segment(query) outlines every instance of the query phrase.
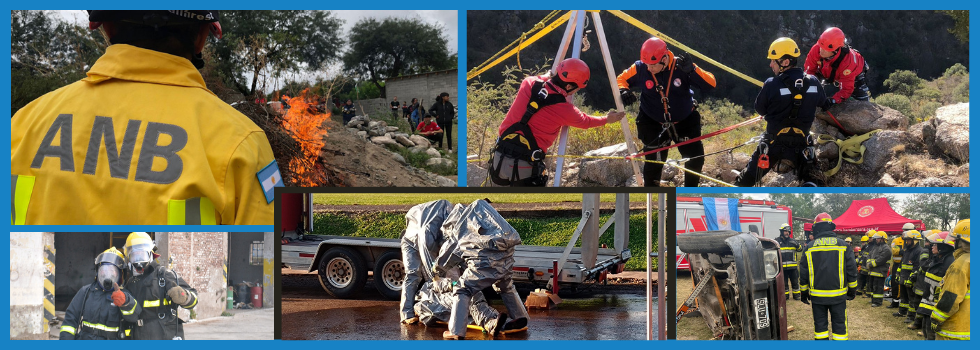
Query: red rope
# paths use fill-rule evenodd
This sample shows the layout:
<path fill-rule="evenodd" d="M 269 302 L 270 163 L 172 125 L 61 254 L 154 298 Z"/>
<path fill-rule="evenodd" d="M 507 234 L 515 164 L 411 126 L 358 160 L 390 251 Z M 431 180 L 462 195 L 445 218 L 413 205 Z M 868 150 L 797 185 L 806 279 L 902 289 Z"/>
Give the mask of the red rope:
<path fill-rule="evenodd" d="M 848 136 L 852 135 L 854 134 L 846 130 L 832 113 L 828 111 L 825 111 L 827 115 L 829 115 L 835 123 L 844 134 Z"/>
<path fill-rule="evenodd" d="M 759 116 L 739 123 L 692 139 L 653 150 L 626 156 L 627 160 L 666 150 L 672 148 L 681 146 L 695 142 L 730 131 L 739 127 L 750 125 L 763 120 L 763 116 Z"/>

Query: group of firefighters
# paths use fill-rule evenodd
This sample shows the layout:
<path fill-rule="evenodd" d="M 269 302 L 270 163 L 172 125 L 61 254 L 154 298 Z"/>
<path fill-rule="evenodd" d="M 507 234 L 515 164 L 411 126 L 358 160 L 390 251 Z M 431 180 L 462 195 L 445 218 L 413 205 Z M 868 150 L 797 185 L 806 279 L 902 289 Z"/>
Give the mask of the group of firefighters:
<path fill-rule="evenodd" d="M 766 56 L 774 76 L 766 80 L 755 102 L 755 110 L 769 123 L 750 162 L 738 175 L 735 185 L 752 187 L 770 170 L 785 173 L 794 171 L 804 184 L 815 185 L 806 168 L 814 159 L 814 140 L 808 135 L 818 107 L 825 110 L 850 98 L 866 101 L 870 97 L 865 80 L 867 65 L 862 55 L 846 43 L 845 35 L 839 28 L 831 27 L 824 32 L 810 50 L 800 68 L 801 49 L 793 39 L 782 37 L 772 42 Z M 714 75 L 698 66 L 690 56 L 675 55 L 660 38 L 653 37 L 643 42 L 639 58 L 617 77 L 620 97 L 625 106 L 640 101 L 636 125 L 639 139 L 646 154 L 643 174 L 644 186 L 659 186 L 668 147 L 675 143 L 687 169 L 701 173 L 705 155 L 702 141 L 689 142 L 702 135 L 701 117 L 691 87 L 696 87 L 703 92 L 713 89 L 717 83 Z M 527 77 L 522 83 L 510 108 L 498 131 L 498 137 L 489 162 L 489 176 L 494 184 L 502 186 L 543 186 L 548 180 L 545 170 L 545 155 L 563 126 L 587 129 L 618 122 L 624 117 L 624 112 L 611 112 L 604 116 L 589 116 L 574 106 L 568 97 L 587 86 L 591 70 L 583 60 L 571 58 L 559 62 L 553 71 L 544 75 Z M 685 173 L 684 186 L 698 186 L 700 180 L 697 174 Z M 827 97 L 825 87 L 837 91 Z M 633 93 L 640 89 L 639 98 Z"/>
<path fill-rule="evenodd" d="M 61 326 L 59 340 L 179 340 L 184 339 L 183 322 L 177 315 L 178 308 L 191 309 L 197 305 L 198 300 L 196 291 L 174 272 L 155 262 L 159 255 L 154 252 L 155 245 L 151 237 L 145 232 L 133 232 L 128 237 L 122 252 L 112 246 L 94 259 L 96 278 L 92 283 L 84 286 L 78 291 L 70 303 Z"/>
<path fill-rule="evenodd" d="M 919 232 L 911 222 L 904 225 L 902 235 L 891 240 L 886 232 L 872 230 L 861 236 L 859 244 L 852 244 L 852 237 L 844 238 L 834 232 L 836 227 L 830 215 L 821 212 L 815 219 L 806 243 L 801 243 L 792 237 L 790 224 L 783 224 L 780 230 L 779 242 L 787 296 L 811 305 L 814 321 L 814 338 L 818 340 L 848 340 L 847 302 L 861 295 L 870 299 L 871 307 L 881 307 L 887 294 L 891 302 L 886 308 L 898 309 L 892 316 L 904 317 L 909 329 L 920 330 L 917 334 L 928 340 L 969 340 L 970 228 L 968 219 L 959 221 L 950 232 L 935 230 Z M 890 287 L 889 294 L 884 293 L 886 284 Z"/>

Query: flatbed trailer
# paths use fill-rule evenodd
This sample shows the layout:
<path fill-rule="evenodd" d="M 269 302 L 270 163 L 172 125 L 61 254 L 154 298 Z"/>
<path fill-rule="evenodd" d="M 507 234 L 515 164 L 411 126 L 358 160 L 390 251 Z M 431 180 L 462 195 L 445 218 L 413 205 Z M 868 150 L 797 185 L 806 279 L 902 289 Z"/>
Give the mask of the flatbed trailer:
<path fill-rule="evenodd" d="M 621 273 L 632 254 L 628 248 L 629 230 L 629 209 L 628 194 L 617 194 L 615 213 L 599 227 L 599 194 L 584 194 L 583 199 L 583 214 L 566 247 L 521 245 L 515 248 L 515 263 L 513 269 L 513 279 L 517 282 L 530 282 L 549 289 L 556 293 L 562 287 L 574 288 L 578 285 L 590 281 L 603 282 L 609 273 Z M 398 299 L 404 279 L 404 266 L 401 260 L 400 240 L 396 239 L 331 236 L 306 236 L 284 233 L 284 241 L 281 247 L 282 264 L 289 268 L 317 272 L 321 286 L 330 294 L 340 298 L 356 298 L 366 282 L 370 271 L 373 276 L 374 284 L 382 295 L 390 299 Z M 599 238 L 615 222 L 628 223 L 614 227 L 614 248 L 603 247 L 598 244 Z M 581 247 L 574 247 L 581 237 Z"/>

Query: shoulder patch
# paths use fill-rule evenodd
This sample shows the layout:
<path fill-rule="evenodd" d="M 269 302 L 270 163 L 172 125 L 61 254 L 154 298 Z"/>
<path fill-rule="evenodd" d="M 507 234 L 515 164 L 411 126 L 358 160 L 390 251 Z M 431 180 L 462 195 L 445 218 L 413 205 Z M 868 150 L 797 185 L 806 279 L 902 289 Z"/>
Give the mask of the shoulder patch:
<path fill-rule="evenodd" d="M 848 76 L 852 71 L 848 69 L 846 69 L 843 71 L 843 75 L 845 76 Z"/>
<path fill-rule="evenodd" d="M 680 87 L 682 83 L 681 79 L 679 78 L 675 78 L 673 82 L 673 85 L 676 87 Z"/>
<path fill-rule="evenodd" d="M 274 200 L 274 187 L 285 187 L 276 161 L 274 160 L 256 174 L 259 184 L 263 191 L 268 204 Z"/>
<path fill-rule="evenodd" d="M 652 89 L 654 88 L 654 84 L 652 80 L 647 80 L 645 83 L 646 88 L 648 89 Z"/>

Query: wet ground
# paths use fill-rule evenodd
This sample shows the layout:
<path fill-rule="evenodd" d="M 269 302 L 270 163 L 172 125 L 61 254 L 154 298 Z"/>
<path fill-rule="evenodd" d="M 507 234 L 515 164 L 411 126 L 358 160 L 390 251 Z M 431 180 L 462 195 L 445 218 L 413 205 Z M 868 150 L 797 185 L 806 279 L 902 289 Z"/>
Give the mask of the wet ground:
<path fill-rule="evenodd" d="M 441 339 L 445 327 L 428 328 L 423 325 L 399 325 L 398 301 L 385 300 L 373 287 L 373 282 L 369 280 L 364 289 L 362 297 L 356 300 L 337 299 L 330 296 L 321 288 L 315 274 L 288 274 L 287 270 L 283 270 L 282 281 L 282 340 L 422 340 Z M 556 308 L 548 310 L 530 310 L 529 331 L 500 336 L 495 339 L 542 340 L 641 340 L 645 338 L 646 307 L 645 300 L 645 283 L 599 285 L 576 293 L 559 293 L 564 302 Z M 466 339 L 489 339 L 479 331 L 469 330 Z M 506 311 L 497 296 L 488 296 L 492 305 L 500 311 Z M 518 284 L 518 291 L 524 299 L 534 286 Z"/>

